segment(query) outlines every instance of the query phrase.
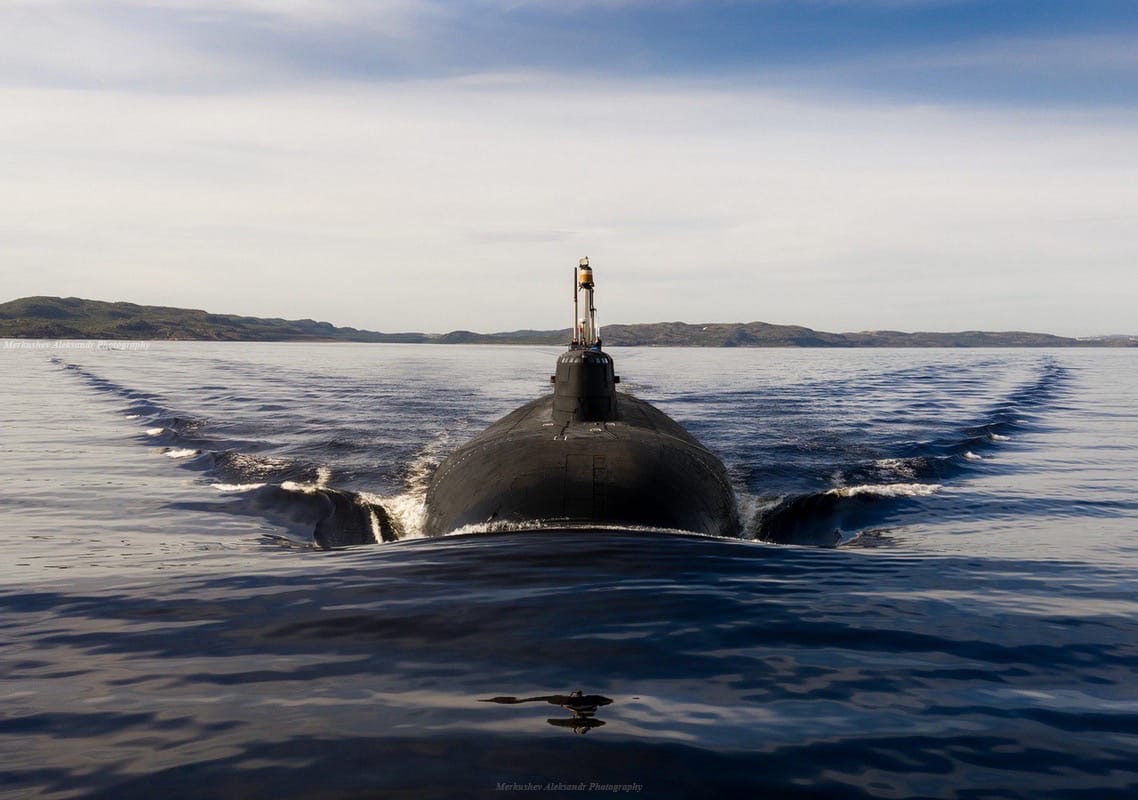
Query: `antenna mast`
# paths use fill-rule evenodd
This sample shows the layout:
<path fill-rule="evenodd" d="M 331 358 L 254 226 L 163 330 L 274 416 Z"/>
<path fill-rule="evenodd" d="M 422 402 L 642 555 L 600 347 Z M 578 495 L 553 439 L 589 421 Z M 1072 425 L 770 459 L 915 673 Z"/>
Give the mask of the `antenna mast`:
<path fill-rule="evenodd" d="M 575 348 L 588 348 L 600 345 L 600 334 L 596 316 L 596 308 L 594 304 L 594 286 L 592 270 L 587 257 L 581 259 L 575 271 L 574 310 L 574 334 L 571 346 Z M 586 317 L 579 317 L 580 309 L 580 291 L 586 291 Z"/>
<path fill-rule="evenodd" d="M 573 281 L 573 318 L 571 328 L 571 348 L 575 349 L 580 346 L 581 328 L 579 322 L 578 270 L 575 266 Z"/>

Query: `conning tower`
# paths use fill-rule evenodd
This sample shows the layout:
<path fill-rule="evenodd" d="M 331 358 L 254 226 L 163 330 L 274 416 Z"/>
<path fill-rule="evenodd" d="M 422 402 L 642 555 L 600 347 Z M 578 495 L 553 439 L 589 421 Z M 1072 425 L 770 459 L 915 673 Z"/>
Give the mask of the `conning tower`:
<path fill-rule="evenodd" d="M 619 383 L 611 357 L 602 351 L 594 297 L 595 284 L 588 258 L 583 258 L 574 270 L 573 291 L 574 319 L 569 350 L 558 358 L 555 375 L 550 377 L 554 385 L 553 420 L 558 426 L 576 422 L 598 422 L 615 420 L 617 416 L 615 384 Z M 580 316 L 582 293 L 585 301 L 586 316 Z"/>

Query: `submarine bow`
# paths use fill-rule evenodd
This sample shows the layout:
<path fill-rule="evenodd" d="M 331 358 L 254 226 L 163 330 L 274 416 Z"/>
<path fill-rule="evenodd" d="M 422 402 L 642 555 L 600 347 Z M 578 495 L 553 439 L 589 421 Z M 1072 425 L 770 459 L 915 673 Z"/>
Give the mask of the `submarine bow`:
<path fill-rule="evenodd" d="M 648 527 L 717 535 L 735 535 L 739 528 L 736 500 L 723 463 L 675 421 L 646 401 L 615 389 L 619 382 L 611 355 L 603 351 L 594 302 L 594 280 L 587 258 L 574 271 L 574 325 L 569 349 L 556 362 L 552 393 L 517 408 L 455 451 L 439 466 L 427 490 L 425 533 L 438 536 L 468 526 L 500 525 L 518 528 Z M 579 317 L 582 295 L 585 301 L 585 314 Z"/>

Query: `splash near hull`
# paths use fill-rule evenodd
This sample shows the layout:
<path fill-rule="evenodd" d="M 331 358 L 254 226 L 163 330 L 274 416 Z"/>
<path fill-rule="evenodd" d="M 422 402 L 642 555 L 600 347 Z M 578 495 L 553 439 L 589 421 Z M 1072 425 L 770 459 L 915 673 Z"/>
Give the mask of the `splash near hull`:
<path fill-rule="evenodd" d="M 615 392 L 611 419 L 557 421 L 556 394 L 537 399 L 505 416 L 452 454 L 436 472 L 426 494 L 426 535 L 441 535 L 463 527 L 502 524 L 518 527 L 581 527 L 605 525 L 675 529 L 713 535 L 735 536 L 739 528 L 735 497 L 722 462 L 673 420 L 644 400 Z"/>

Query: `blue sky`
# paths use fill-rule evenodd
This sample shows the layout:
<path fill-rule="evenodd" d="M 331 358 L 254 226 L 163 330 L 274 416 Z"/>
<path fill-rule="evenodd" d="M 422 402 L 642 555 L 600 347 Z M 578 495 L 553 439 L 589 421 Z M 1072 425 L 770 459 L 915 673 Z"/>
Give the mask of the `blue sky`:
<path fill-rule="evenodd" d="M 564 324 L 564 274 L 582 254 L 596 263 L 605 321 L 773 321 L 833 330 L 1023 328 L 1081 335 L 1138 330 L 1138 6 L 1132 2 L 954 2 L 950 0 L 691 2 L 480 0 L 465 3 L 335 0 L 10 0 L 0 7 L 0 181 L 0 260 L 6 295 L 60 294 L 191 306 L 260 315 L 307 316 L 382 330 L 506 329 Z"/>

